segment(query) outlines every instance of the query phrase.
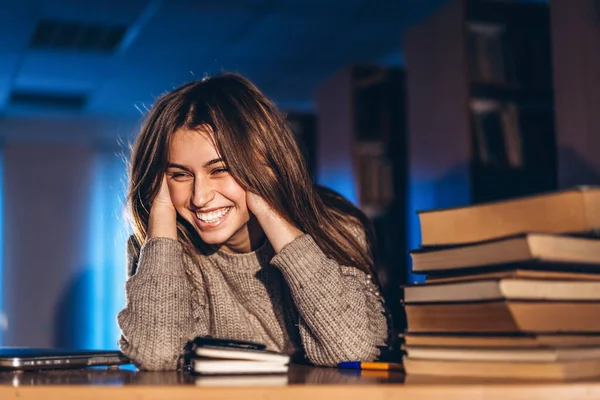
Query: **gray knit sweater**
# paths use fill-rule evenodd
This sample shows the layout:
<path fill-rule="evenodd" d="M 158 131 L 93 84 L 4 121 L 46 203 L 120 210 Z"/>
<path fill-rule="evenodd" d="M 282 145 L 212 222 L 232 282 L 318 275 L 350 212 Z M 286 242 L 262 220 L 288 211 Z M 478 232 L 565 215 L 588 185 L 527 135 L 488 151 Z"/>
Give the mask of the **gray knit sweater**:
<path fill-rule="evenodd" d="M 128 251 L 129 278 L 126 284 L 127 304 L 117 317 L 122 334 L 119 344 L 122 351 L 142 368 L 150 370 L 168 370 L 177 368 L 179 358 L 187 341 L 200 335 L 256 341 L 266 344 L 269 349 L 293 355 L 299 353 L 316 365 L 333 366 L 342 361 L 375 360 L 380 354 L 380 346 L 385 346 L 388 328 L 381 297 L 370 276 L 353 267 L 341 266 L 324 254 L 310 235 L 303 235 L 287 245 L 276 256 L 268 241 L 256 251 L 243 254 L 235 254 L 219 251 L 210 255 L 189 255 L 178 241 L 166 238 L 154 238 L 147 241 L 141 249 L 139 259 L 133 259 L 131 250 Z"/>

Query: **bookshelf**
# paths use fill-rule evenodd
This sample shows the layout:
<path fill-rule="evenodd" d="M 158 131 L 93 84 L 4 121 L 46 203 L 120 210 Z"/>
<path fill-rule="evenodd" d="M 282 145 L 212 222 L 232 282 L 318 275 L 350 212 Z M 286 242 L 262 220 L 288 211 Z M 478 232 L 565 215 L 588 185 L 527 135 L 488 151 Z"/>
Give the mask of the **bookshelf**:
<path fill-rule="evenodd" d="M 554 0 L 550 3 L 551 13 L 553 65 L 553 77 L 556 96 L 556 124 L 558 159 L 558 180 L 559 188 L 568 188 L 577 185 L 600 185 L 600 137 L 598 133 L 600 129 L 600 73 L 600 2 L 596 0 Z"/>
<path fill-rule="evenodd" d="M 396 143 L 398 135 L 403 135 L 404 112 L 402 106 L 404 76 L 402 70 L 375 66 L 354 66 L 338 73 L 320 86 L 317 95 L 317 112 L 319 120 L 318 180 L 343 194 L 358 205 L 371 217 L 375 218 L 385 213 L 395 200 L 394 167 L 394 160 L 399 150 L 391 147 L 392 143 Z"/>
<path fill-rule="evenodd" d="M 321 84 L 317 89 L 316 104 L 318 124 L 317 167 L 317 182 L 339 192 L 359 206 L 372 220 L 377 234 L 380 273 L 379 278 L 386 301 L 394 317 L 396 326 L 403 326 L 404 318 L 401 308 L 398 286 L 406 282 L 406 244 L 405 192 L 407 172 L 406 158 L 405 75 L 401 69 L 378 66 L 356 65 L 340 71 Z"/>
<path fill-rule="evenodd" d="M 555 190 L 557 185 L 556 144 L 552 79 L 549 8 L 547 4 L 484 0 L 453 0 L 433 15 L 407 31 L 403 37 L 405 51 L 409 105 L 410 206 L 411 213 L 417 209 L 449 207 L 496 200 Z"/>

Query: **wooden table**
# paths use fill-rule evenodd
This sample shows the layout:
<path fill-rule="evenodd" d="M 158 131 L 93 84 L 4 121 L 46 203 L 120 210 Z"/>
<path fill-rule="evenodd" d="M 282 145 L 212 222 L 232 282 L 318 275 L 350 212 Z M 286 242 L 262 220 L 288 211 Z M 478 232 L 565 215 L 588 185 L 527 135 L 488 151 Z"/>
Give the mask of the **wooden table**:
<path fill-rule="evenodd" d="M 552 382 L 521 382 L 461 381 L 454 379 L 441 379 L 411 376 L 407 378 L 400 372 L 356 371 L 293 365 L 286 376 L 267 376 L 244 382 L 244 378 L 217 381 L 180 372 L 141 372 L 130 369 L 89 369 L 22 373 L 0 372 L 0 399 L 59 399 L 63 400 L 88 399 L 107 399 L 111 400 L 130 399 L 142 400 L 153 399 L 186 400 L 229 399 L 296 399 L 300 400 L 331 399 L 469 399 L 493 400 L 528 399 L 600 399 L 600 381 L 568 383 Z"/>

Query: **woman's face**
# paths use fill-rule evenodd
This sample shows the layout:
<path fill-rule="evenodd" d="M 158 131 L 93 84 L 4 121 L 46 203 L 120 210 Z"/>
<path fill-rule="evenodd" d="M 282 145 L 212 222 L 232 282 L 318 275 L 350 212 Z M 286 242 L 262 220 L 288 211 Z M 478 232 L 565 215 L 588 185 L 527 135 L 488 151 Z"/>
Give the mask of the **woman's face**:
<path fill-rule="evenodd" d="M 174 135 L 169 152 L 167 170 L 167 181 L 171 199 L 178 213 L 193 226 L 204 242 L 211 245 L 221 245 L 225 251 L 242 253 L 251 251 L 250 230 L 256 230 L 257 223 L 249 223 L 251 216 L 246 204 L 246 192 L 230 174 L 212 142 L 212 131 L 210 127 L 202 127 L 198 130 L 179 129 Z"/>

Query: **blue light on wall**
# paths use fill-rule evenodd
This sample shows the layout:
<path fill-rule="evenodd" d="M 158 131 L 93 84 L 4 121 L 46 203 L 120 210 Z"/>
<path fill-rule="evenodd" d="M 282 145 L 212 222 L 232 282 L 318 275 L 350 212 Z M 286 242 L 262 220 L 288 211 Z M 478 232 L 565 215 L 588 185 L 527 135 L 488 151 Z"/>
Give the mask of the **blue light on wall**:
<path fill-rule="evenodd" d="M 419 218 L 417 212 L 421 210 L 431 209 L 436 207 L 435 196 L 435 184 L 432 182 L 418 182 L 412 179 L 409 184 L 407 207 L 408 209 L 407 222 L 408 236 L 408 250 L 418 249 L 421 242 L 421 234 Z M 424 276 L 410 273 L 409 282 L 424 282 Z M 412 269 L 410 257 L 407 265 L 409 265 L 409 271 L 413 270 Z"/>
<path fill-rule="evenodd" d="M 319 174 L 318 179 L 318 183 L 331 189 L 337 192 L 353 203 L 353 204 L 358 206 L 358 199 L 356 183 L 353 177 L 351 166 L 335 166 L 323 165 Z"/>
<path fill-rule="evenodd" d="M 410 174 L 408 188 L 407 214 L 408 241 L 407 245 L 409 250 L 417 249 L 421 244 L 421 231 L 419 218 L 417 212 L 420 211 L 452 207 L 463 206 L 470 203 L 470 186 L 469 175 L 467 171 L 468 165 L 463 165 L 436 179 L 424 178 L 425 174 L 413 170 Z M 420 275 L 415 275 L 411 273 L 409 279 L 413 282 L 422 282 L 425 278 Z M 409 270 L 412 270 L 411 264 L 409 260 Z"/>
<path fill-rule="evenodd" d="M 89 331 L 85 333 L 81 347 L 103 349 L 116 349 L 119 335 L 119 331 L 116 321 L 117 314 L 125 305 L 124 288 L 126 277 L 126 243 L 128 235 L 127 224 L 124 217 L 124 211 L 126 164 L 116 151 L 106 150 L 98 153 L 95 161 L 94 180 L 92 187 L 91 202 L 91 233 L 90 237 L 91 271 L 88 281 L 88 302 L 89 306 L 87 326 Z"/>

